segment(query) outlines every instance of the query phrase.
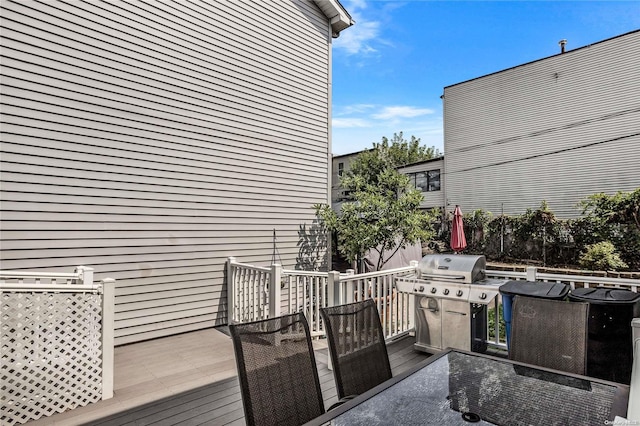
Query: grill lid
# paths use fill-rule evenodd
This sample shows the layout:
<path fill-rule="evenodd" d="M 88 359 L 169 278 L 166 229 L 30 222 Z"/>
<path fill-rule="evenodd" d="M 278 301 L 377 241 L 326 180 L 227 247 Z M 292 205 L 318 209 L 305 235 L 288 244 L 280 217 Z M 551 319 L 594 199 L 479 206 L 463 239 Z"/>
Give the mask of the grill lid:
<path fill-rule="evenodd" d="M 418 272 L 417 277 L 423 279 L 429 279 L 453 281 L 469 284 L 486 278 L 486 258 L 481 255 L 440 254 L 439 254 L 425 255 L 418 265 Z"/>

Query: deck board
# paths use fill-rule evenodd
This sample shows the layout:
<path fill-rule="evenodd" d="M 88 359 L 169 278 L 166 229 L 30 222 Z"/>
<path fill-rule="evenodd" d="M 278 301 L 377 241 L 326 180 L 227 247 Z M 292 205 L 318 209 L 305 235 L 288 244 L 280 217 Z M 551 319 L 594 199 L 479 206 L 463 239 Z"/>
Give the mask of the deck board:
<path fill-rule="evenodd" d="M 157 339 L 116 348 L 116 374 L 114 398 L 28 423 L 29 426 L 52 425 L 87 425 L 106 426 L 159 425 L 244 425 L 244 414 L 231 341 L 225 328 L 216 328 Z M 426 358 L 429 354 L 413 351 L 413 337 L 405 337 L 389 344 L 388 351 L 393 374 L 398 374 Z M 313 341 L 325 408 L 337 402 L 337 394 L 332 371 L 327 368 L 326 340 Z"/>

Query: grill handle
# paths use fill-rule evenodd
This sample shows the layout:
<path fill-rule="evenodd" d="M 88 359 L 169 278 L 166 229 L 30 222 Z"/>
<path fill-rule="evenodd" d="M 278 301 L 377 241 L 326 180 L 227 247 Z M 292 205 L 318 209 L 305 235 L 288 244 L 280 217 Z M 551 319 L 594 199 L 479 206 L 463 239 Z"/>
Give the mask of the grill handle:
<path fill-rule="evenodd" d="M 467 278 L 463 275 L 444 275 L 430 274 L 426 274 L 422 273 L 420 277 L 425 277 L 432 278 L 440 280 L 464 280 Z"/>
<path fill-rule="evenodd" d="M 463 312 L 452 311 L 450 310 L 446 310 L 445 313 L 453 314 L 457 315 L 466 316 L 467 314 Z"/>

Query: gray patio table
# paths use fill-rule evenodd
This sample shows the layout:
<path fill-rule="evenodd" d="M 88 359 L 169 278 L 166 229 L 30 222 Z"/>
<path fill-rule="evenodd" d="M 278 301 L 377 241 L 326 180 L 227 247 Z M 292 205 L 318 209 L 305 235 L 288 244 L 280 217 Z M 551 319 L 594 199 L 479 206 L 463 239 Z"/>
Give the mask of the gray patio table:
<path fill-rule="evenodd" d="M 566 373 L 477 353 L 459 350 L 447 349 L 382 384 L 311 421 L 306 425 L 439 425 L 545 425 L 595 425 L 602 426 L 613 423 L 615 416 L 626 416 L 629 393 L 629 386 L 593 378 Z"/>

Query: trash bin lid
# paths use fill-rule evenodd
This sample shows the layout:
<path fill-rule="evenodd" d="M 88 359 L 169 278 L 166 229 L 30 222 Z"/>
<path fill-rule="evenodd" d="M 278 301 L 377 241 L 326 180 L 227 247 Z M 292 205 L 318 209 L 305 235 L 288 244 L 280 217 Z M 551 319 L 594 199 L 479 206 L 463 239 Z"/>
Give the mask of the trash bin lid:
<path fill-rule="evenodd" d="M 499 287 L 499 293 L 514 296 L 518 295 L 559 300 L 565 298 L 571 288 L 567 285 L 562 283 L 543 282 L 531 281 L 511 280 Z"/>
<path fill-rule="evenodd" d="M 572 300 L 582 301 L 597 304 L 632 304 L 640 301 L 640 293 L 635 293 L 629 290 L 623 289 L 616 289 L 601 287 L 597 287 L 595 288 L 580 288 L 572 290 L 569 298 Z"/>

